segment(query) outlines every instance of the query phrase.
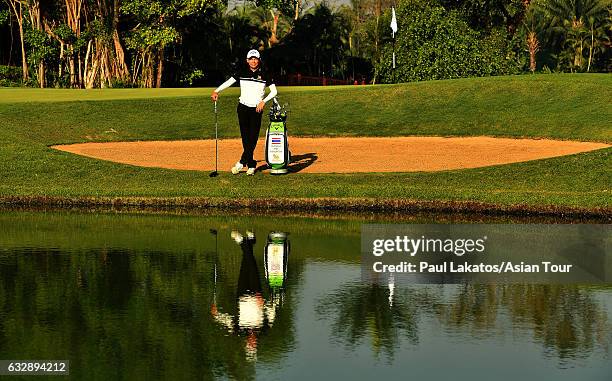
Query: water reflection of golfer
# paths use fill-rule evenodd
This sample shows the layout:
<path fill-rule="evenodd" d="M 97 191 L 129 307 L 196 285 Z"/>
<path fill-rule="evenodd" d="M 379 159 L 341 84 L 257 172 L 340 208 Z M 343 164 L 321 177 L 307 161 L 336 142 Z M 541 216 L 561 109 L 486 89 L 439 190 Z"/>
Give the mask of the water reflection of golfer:
<path fill-rule="evenodd" d="M 270 297 L 264 298 L 259 272 L 253 251 L 253 247 L 256 241 L 254 233 L 247 231 L 245 236 L 234 230 L 231 235 L 235 242 L 241 246 L 242 254 L 237 290 L 237 316 L 218 311 L 215 300 L 211 308 L 211 312 L 215 320 L 224 326 L 232 333 L 240 335 L 246 335 L 245 351 L 248 360 L 256 360 L 258 335 L 264 332 L 274 324 L 277 309 L 282 303 L 282 292 L 278 292 L 279 288 L 282 290 L 286 268 L 286 251 L 281 255 L 280 272 L 275 270 L 272 275 L 267 267 L 279 269 L 278 259 L 271 266 L 268 260 L 268 249 L 266 248 L 265 262 L 266 268 L 266 278 L 271 288 Z"/>

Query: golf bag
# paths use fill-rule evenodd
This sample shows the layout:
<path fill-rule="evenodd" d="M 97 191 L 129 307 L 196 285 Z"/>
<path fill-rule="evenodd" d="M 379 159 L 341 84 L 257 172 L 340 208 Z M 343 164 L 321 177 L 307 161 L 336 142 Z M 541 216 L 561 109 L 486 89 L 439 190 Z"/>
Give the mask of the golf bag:
<path fill-rule="evenodd" d="M 290 249 L 289 241 L 286 233 L 282 232 L 271 232 L 268 237 L 264 251 L 265 276 L 272 291 L 277 291 L 283 288 L 287 272 L 287 261 Z"/>
<path fill-rule="evenodd" d="M 291 152 L 290 154 L 287 138 L 287 130 L 286 126 L 287 112 L 285 108 L 280 106 L 276 98 L 274 98 L 272 107 L 270 109 L 269 114 L 270 124 L 266 131 L 265 158 L 271 174 L 275 175 L 288 173 L 288 166 L 291 160 Z"/>

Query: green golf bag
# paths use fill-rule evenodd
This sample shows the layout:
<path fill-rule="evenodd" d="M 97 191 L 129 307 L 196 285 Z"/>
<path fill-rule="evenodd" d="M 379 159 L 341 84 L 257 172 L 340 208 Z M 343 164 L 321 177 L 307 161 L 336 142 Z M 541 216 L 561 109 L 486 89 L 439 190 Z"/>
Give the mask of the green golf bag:
<path fill-rule="evenodd" d="M 265 154 L 265 158 L 270 170 L 270 174 L 276 175 L 288 173 L 288 168 L 291 158 L 287 138 L 287 128 L 286 126 L 287 112 L 284 107 L 280 106 L 276 98 L 274 98 L 272 107 L 269 112 L 270 124 L 266 132 Z"/>
<path fill-rule="evenodd" d="M 281 232 L 271 232 L 268 236 L 267 242 L 264 251 L 264 256 L 265 276 L 272 291 L 274 292 L 282 290 L 286 278 L 287 270 L 287 261 L 290 248 L 287 233 Z"/>

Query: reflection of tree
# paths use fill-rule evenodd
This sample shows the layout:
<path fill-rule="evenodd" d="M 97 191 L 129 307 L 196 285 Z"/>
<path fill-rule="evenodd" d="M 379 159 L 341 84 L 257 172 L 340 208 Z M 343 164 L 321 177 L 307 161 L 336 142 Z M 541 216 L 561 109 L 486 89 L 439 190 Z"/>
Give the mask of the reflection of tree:
<path fill-rule="evenodd" d="M 98 249 L 69 252 L 54 250 L 12 250 L 8 255 L 0 252 L 0 358 L 65 358 L 71 360 L 71 375 L 76 378 L 89 378 L 93 373 L 102 379 L 142 379 L 161 378 L 172 379 L 211 378 L 221 374 L 234 379 L 246 380 L 256 377 L 254 364 L 245 362 L 244 341 L 238 337 L 230 337 L 214 323 L 210 315 L 213 286 L 213 262 L 210 254 L 191 252 L 140 252 L 112 249 Z M 261 341 L 259 361 L 279 361 L 293 344 L 293 312 L 290 298 L 286 298 L 282 313 L 278 315 L 274 329 Z"/>
<path fill-rule="evenodd" d="M 452 327 L 464 328 L 469 325 L 481 334 L 486 333 L 484 330 L 489 329 L 494 327 L 496 323 L 498 310 L 498 303 L 497 286 L 493 285 L 461 285 L 457 296 L 452 303 L 443 303 L 436 305 L 436 312 L 440 318 L 447 326 Z"/>
<path fill-rule="evenodd" d="M 395 349 L 399 347 L 402 336 L 406 337 L 410 343 L 414 344 L 418 343 L 416 319 L 416 309 L 404 301 L 395 301 L 392 308 L 389 304 L 389 289 L 386 285 L 372 284 L 351 283 L 344 285 L 318 302 L 317 313 L 322 317 L 333 316 L 332 335 L 337 339 L 352 348 L 369 336 L 373 349 L 377 355 L 382 351 L 389 358 L 393 357 Z"/>
<path fill-rule="evenodd" d="M 596 304 L 589 289 L 575 286 L 540 285 L 538 286 L 519 286 L 509 287 L 507 294 L 510 303 L 509 307 L 514 320 L 524 320 L 533 326 L 535 337 L 547 347 L 556 351 L 560 359 L 585 356 L 592 352 L 597 343 L 603 346 L 608 346 L 610 338 L 607 334 L 610 328 L 606 313 Z"/>
<path fill-rule="evenodd" d="M 503 336 L 509 333 L 507 315 L 510 319 L 511 331 L 533 336 L 535 341 L 541 343 L 547 355 L 557 357 L 562 362 L 572 359 L 588 357 L 596 348 L 602 348 L 607 354 L 610 342 L 610 324 L 606 312 L 594 301 L 592 289 L 586 286 L 568 285 L 454 285 L 435 286 L 427 285 L 413 285 L 396 291 L 393 306 L 388 305 L 389 290 L 385 285 L 348 283 L 321 299 L 317 311 L 321 317 L 332 316 L 334 321 L 332 331 L 333 337 L 351 348 L 360 344 L 369 335 L 374 349 L 378 354 L 382 349 L 388 357 L 393 357 L 394 351 L 400 346 L 400 335 L 405 334 L 414 345 L 418 342 L 418 330 L 417 321 L 429 318 L 438 319 L 447 329 L 469 341 L 490 337 Z M 446 292 L 455 290 L 451 296 Z"/>
<path fill-rule="evenodd" d="M 501 312 L 506 313 L 511 319 L 513 328 L 532 330 L 535 340 L 541 343 L 549 354 L 554 354 L 561 360 L 588 356 L 597 345 L 607 349 L 610 339 L 608 333 L 610 328 L 606 312 L 601 309 L 595 301 L 589 288 L 575 285 L 466 285 L 461 287 L 460 292 L 449 302 L 436 306 L 437 313 L 443 323 L 450 327 L 460 329 L 473 328 L 472 335 L 486 335 L 491 333 L 493 328 L 500 325 L 499 317 Z"/>

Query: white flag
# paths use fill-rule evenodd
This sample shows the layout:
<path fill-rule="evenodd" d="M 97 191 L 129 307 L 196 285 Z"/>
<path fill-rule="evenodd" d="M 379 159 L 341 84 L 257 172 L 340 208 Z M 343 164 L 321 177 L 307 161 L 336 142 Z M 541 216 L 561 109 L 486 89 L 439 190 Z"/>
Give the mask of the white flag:
<path fill-rule="evenodd" d="M 395 11 L 393 6 L 392 9 L 392 18 L 390 26 L 392 30 L 392 34 L 394 38 L 395 32 L 396 34 L 398 29 L 397 25 L 397 21 Z"/>

